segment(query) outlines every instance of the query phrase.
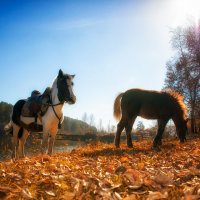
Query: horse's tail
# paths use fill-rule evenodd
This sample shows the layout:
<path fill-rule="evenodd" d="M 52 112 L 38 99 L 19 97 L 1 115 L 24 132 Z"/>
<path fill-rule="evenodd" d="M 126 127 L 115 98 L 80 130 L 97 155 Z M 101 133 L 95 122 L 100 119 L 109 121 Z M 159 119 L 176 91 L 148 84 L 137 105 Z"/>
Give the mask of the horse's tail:
<path fill-rule="evenodd" d="M 121 117 L 121 99 L 124 93 L 120 93 L 116 98 L 114 102 L 114 109 L 113 114 L 115 118 L 119 121 Z"/>
<path fill-rule="evenodd" d="M 9 123 L 4 126 L 4 130 L 6 134 L 10 134 L 13 135 L 13 125 L 11 121 Z M 20 129 L 18 133 L 18 138 L 20 139 L 22 137 L 23 133 L 23 127 L 20 127 Z"/>
<path fill-rule="evenodd" d="M 4 130 L 6 134 L 10 134 L 13 135 L 13 125 L 11 121 L 9 123 L 4 126 Z M 20 129 L 18 133 L 18 138 L 20 139 L 22 137 L 23 133 L 23 127 L 20 127 Z"/>
<path fill-rule="evenodd" d="M 4 126 L 4 130 L 6 134 L 13 134 L 13 126 L 11 120 L 9 123 Z"/>

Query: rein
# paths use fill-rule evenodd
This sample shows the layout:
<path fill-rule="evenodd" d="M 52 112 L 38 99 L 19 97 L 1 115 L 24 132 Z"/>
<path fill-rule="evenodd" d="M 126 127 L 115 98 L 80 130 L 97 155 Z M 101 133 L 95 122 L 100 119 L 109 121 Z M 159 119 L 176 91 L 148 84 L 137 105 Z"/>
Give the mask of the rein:
<path fill-rule="evenodd" d="M 48 106 L 52 106 L 53 107 L 64 104 L 65 103 L 60 102 L 56 104 L 48 103 L 47 104 Z"/>
<path fill-rule="evenodd" d="M 61 127 L 61 118 L 62 116 L 60 118 L 56 112 L 54 107 L 59 105 L 63 105 L 64 103 L 65 102 L 60 102 L 56 104 L 52 104 L 52 98 L 50 94 L 50 103 L 47 105 L 51 106 L 56 117 L 59 121 L 58 128 L 59 130 Z"/>

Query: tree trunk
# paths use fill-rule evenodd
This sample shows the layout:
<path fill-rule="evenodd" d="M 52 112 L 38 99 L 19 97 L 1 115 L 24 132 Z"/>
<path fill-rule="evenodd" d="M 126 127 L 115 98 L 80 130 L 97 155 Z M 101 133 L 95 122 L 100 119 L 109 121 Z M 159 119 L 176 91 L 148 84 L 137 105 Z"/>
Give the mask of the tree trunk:
<path fill-rule="evenodd" d="M 194 107 L 192 104 L 191 109 L 191 133 L 195 133 L 195 118 L 194 111 Z"/>

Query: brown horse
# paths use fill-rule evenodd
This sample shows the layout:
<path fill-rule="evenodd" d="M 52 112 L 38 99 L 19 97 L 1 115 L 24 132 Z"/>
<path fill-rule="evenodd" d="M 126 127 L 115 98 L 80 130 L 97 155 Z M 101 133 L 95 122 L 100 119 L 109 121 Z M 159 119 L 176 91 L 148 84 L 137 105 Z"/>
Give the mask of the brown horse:
<path fill-rule="evenodd" d="M 157 119 L 158 123 L 158 128 L 156 136 L 153 143 L 153 147 L 158 147 L 161 143 L 163 133 L 166 125 L 169 120 L 172 119 L 176 127 L 176 131 L 181 143 L 186 140 L 187 124 L 186 116 L 187 110 L 185 105 L 183 102 L 183 97 L 178 93 L 172 90 L 160 91 L 156 91 L 137 89 L 130 89 L 125 92 L 118 95 L 115 100 L 114 105 L 114 115 L 116 119 L 120 120 L 117 126 L 117 130 L 115 138 L 115 146 L 118 148 L 120 144 L 120 135 L 124 128 L 126 129 L 127 143 L 128 147 L 132 148 L 133 147 L 132 143 L 131 134 L 132 127 L 137 116 L 140 116 L 146 119 Z"/>

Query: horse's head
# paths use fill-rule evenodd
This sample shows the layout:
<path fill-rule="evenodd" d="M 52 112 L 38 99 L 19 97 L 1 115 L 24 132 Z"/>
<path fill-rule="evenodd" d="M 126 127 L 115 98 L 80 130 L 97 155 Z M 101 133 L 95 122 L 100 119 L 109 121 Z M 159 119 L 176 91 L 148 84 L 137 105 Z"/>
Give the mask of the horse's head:
<path fill-rule="evenodd" d="M 73 77 L 74 79 L 75 75 L 64 74 L 62 70 L 60 68 L 57 78 L 57 82 L 58 94 L 58 98 L 60 102 L 66 102 L 70 104 L 74 104 L 76 101 L 76 97 L 73 92 Z"/>
<path fill-rule="evenodd" d="M 182 123 L 180 125 L 179 129 L 177 131 L 180 141 L 180 142 L 184 142 L 186 139 L 186 134 L 188 134 L 188 130 L 187 125 L 188 120 L 186 119 L 184 119 Z"/>

